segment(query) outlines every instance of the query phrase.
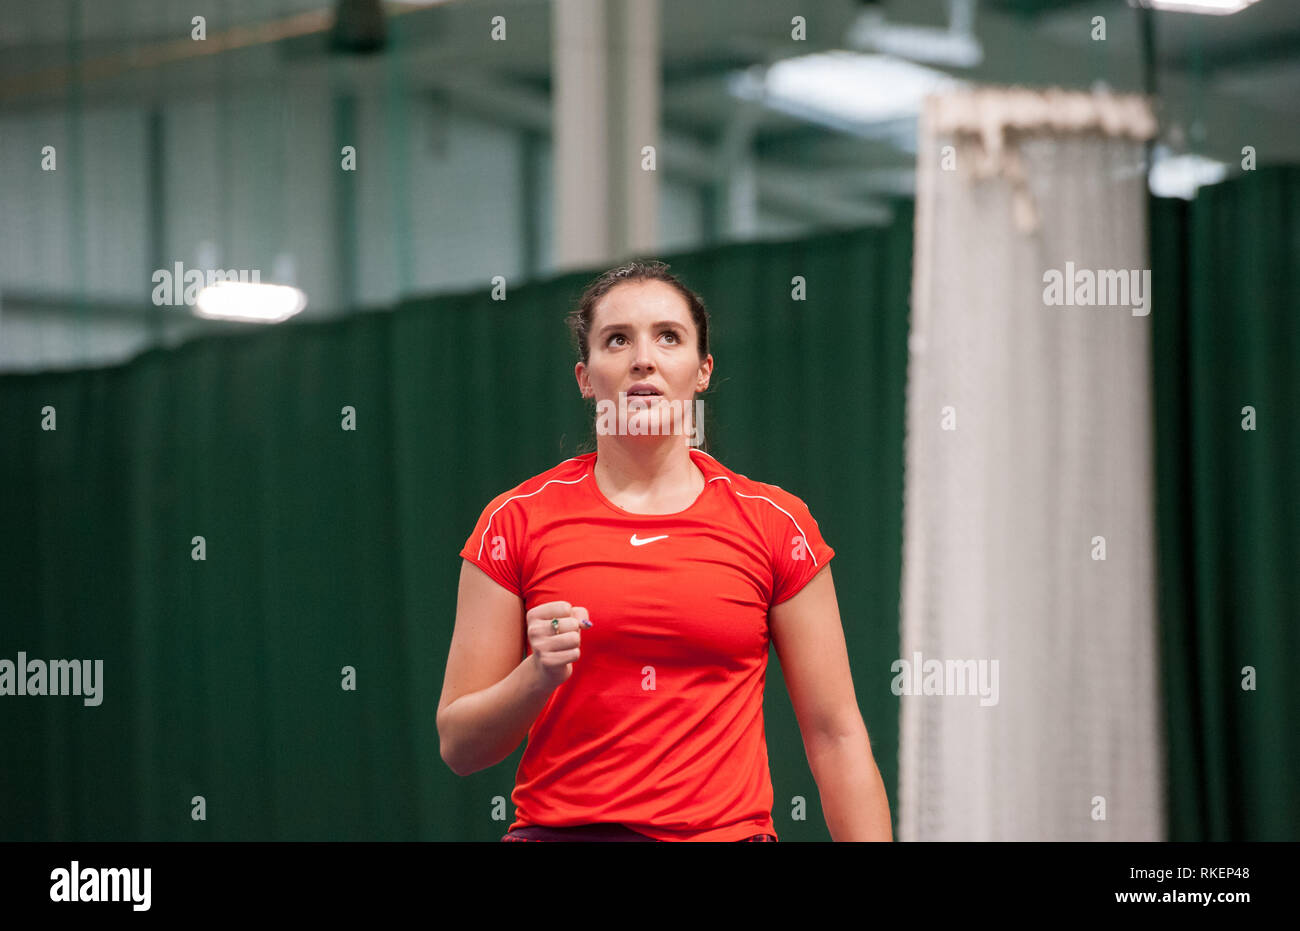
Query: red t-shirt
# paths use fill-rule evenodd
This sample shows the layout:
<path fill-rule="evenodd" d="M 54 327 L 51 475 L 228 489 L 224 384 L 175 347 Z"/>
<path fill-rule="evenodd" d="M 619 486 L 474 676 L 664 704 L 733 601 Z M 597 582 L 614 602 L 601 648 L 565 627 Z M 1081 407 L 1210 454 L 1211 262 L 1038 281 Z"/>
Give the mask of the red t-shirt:
<path fill-rule="evenodd" d="M 524 611 L 546 602 L 563 601 L 586 608 L 593 627 L 581 631 L 581 653 L 568 680 L 557 687 L 530 728 L 512 796 L 517 827 L 618 823 L 660 840 L 732 841 L 775 831 L 771 814 L 773 800 L 762 709 L 769 646 L 768 609 L 796 594 L 834 555 L 802 500 L 776 486 L 747 479 L 696 448 L 689 453 L 707 480 L 693 505 L 673 515 L 634 514 L 617 507 L 600 492 L 593 474 L 596 452 L 569 459 L 491 500 L 460 554 L 524 601 Z"/>

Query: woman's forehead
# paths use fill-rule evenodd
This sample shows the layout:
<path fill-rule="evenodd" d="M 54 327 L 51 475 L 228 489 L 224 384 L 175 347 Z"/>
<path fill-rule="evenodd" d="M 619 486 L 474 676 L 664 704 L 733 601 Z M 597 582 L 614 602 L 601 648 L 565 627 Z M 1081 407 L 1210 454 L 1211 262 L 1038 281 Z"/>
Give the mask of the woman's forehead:
<path fill-rule="evenodd" d="M 629 282 L 615 286 L 597 303 L 594 316 L 609 316 L 615 314 L 629 322 L 636 318 L 652 316 L 656 319 L 677 319 L 684 323 L 691 323 L 689 308 L 683 296 L 673 287 L 663 282 L 653 281 Z"/>

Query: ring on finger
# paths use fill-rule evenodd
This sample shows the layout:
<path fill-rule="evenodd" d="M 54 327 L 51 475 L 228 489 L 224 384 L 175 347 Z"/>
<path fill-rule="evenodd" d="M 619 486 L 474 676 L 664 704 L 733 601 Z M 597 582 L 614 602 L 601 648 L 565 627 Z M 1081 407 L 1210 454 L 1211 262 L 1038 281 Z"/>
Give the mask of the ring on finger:
<path fill-rule="evenodd" d="M 559 632 L 560 622 L 558 618 L 554 618 L 552 621 L 553 634 Z"/>

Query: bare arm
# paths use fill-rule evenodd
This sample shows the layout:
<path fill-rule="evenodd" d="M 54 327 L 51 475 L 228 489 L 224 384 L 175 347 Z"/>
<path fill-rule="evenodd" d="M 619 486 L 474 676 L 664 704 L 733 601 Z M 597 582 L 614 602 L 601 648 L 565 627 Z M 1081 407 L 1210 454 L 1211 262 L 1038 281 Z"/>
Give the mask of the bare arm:
<path fill-rule="evenodd" d="M 441 757 L 461 777 L 489 767 L 508 757 L 519 745 L 551 694 L 526 654 L 523 599 L 504 589 L 469 561 L 462 561 L 455 623 L 437 717 Z"/>
<path fill-rule="evenodd" d="M 856 701 L 839 610 L 830 568 L 826 566 L 795 596 L 770 609 L 769 626 L 800 727 L 809 764 L 817 784 L 828 829 L 834 841 L 892 840 L 891 818 L 885 788 L 872 753 L 869 737 Z"/>
<path fill-rule="evenodd" d="M 579 622 L 570 615 L 586 616 L 585 610 L 560 601 L 537 606 L 525 617 L 523 600 L 498 584 L 468 560 L 462 562 L 455 623 L 437 718 L 441 757 L 456 774 L 465 776 L 499 763 L 517 748 L 556 687 L 568 678 L 578 654 Z M 547 631 L 543 657 L 537 651 L 527 656 L 527 621 L 535 620 Z M 561 634 L 550 634 L 545 618 L 561 617 Z"/>

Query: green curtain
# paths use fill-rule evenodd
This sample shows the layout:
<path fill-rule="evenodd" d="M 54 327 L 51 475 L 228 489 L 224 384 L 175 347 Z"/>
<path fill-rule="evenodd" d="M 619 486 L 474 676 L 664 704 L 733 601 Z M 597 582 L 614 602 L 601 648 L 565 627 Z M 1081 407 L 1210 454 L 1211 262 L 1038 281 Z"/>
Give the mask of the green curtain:
<path fill-rule="evenodd" d="M 1300 317 L 1300 167 L 1264 167 L 1202 191 L 1193 202 L 1154 200 L 1151 205 L 1159 568 L 1168 747 L 1170 841 L 1268 841 L 1300 839 L 1300 670 L 1300 430 Z M 1243 430 L 1246 406 L 1254 409 L 1255 430 Z M 1244 688 L 1247 666 L 1254 670 L 1253 690 Z"/>
<path fill-rule="evenodd" d="M 287 324 L 245 335 L 208 337 L 107 369 L 0 377 L 0 612 L 0 658 L 102 659 L 102 705 L 86 708 L 79 697 L 0 696 L 0 840 L 496 840 L 514 817 L 509 798 L 521 750 L 488 771 L 457 778 L 439 758 L 435 718 L 454 615 L 459 548 L 490 497 L 576 453 L 592 433 L 572 375 L 574 357 L 562 319 L 594 271 L 511 287 L 504 302 L 492 301 L 488 287 L 322 324 Z M 896 806 L 898 719 L 889 666 L 898 653 L 904 388 L 913 213 L 903 201 L 891 226 L 785 242 L 727 246 L 669 259 L 711 307 L 716 377 L 706 399 L 707 448 L 728 467 L 802 496 L 838 555 L 833 565 L 858 699 L 892 803 Z M 765 706 L 778 832 L 784 841 L 830 839 L 774 651 Z M 808 819 L 793 822 L 791 798 L 805 798 Z M 356 668 L 356 691 L 340 688 L 344 666 Z M 195 796 L 205 799 L 206 821 L 190 817 Z M 794 277 L 805 281 L 806 301 L 791 300 Z M 355 431 L 342 430 L 345 406 L 355 409 Z M 53 407 L 56 430 L 41 429 L 45 407 Z M 200 535 L 206 559 L 191 558 Z"/>
<path fill-rule="evenodd" d="M 0 697 L 0 840 L 359 839 L 493 840 L 502 833 L 520 750 L 491 770 L 459 779 L 439 759 L 434 721 L 455 607 L 456 552 L 489 497 L 579 451 L 592 433 L 572 379 L 573 358 L 562 320 L 590 273 L 512 287 L 503 303 L 483 291 L 408 302 L 392 311 L 203 340 L 107 369 L 0 378 L 0 658 L 103 659 L 103 705 L 88 708 L 76 697 Z M 1291 419 L 1300 399 L 1300 168 L 1263 168 L 1183 201 L 1151 201 L 1158 525 L 1171 840 L 1274 840 L 1300 837 L 1300 685 L 1296 682 L 1300 434 Z M 706 404 L 708 449 L 730 467 L 803 496 L 839 555 L 833 563 L 859 703 L 896 812 L 898 723 L 888 664 L 898 655 L 903 410 L 911 246 L 911 207 L 902 202 L 893 226 L 788 242 L 728 246 L 669 259 L 711 306 L 716 373 Z M 775 653 L 765 705 L 778 830 L 785 840 L 828 839 Z M 808 820 L 791 821 L 791 797 L 808 800 Z M 356 667 L 357 691 L 340 689 L 342 666 Z M 207 820 L 191 820 L 192 797 L 205 797 Z M 341 430 L 343 406 L 356 408 L 356 431 Z M 790 300 L 793 277 L 805 279 L 807 301 Z M 192 560 L 193 537 L 204 536 L 207 560 Z M 1255 408 L 1255 431 L 1241 430 L 1244 406 Z M 41 430 L 45 406 L 54 408 L 57 430 Z M 1242 690 L 1243 666 L 1255 669 L 1254 690 Z"/>

